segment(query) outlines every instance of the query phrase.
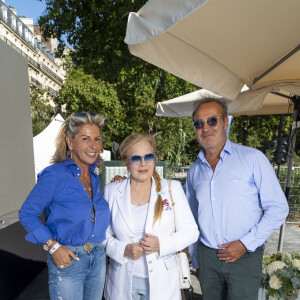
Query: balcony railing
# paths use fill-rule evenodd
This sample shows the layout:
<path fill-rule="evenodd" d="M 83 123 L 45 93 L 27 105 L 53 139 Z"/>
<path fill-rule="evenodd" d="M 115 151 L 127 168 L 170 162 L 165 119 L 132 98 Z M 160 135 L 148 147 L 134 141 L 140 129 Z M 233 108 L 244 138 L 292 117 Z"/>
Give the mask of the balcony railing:
<path fill-rule="evenodd" d="M 43 87 L 43 85 L 37 80 L 31 76 L 30 79 L 30 83 L 36 86 L 37 88 L 42 89 Z"/>
<path fill-rule="evenodd" d="M 58 92 L 51 88 L 52 87 L 47 87 L 47 91 L 52 95 L 56 97 L 58 96 Z"/>
<path fill-rule="evenodd" d="M 63 84 L 63 79 L 62 79 L 49 68 L 44 64 L 42 64 L 42 69 L 43 69 L 49 74 L 56 79 L 56 80 L 62 84 Z"/>

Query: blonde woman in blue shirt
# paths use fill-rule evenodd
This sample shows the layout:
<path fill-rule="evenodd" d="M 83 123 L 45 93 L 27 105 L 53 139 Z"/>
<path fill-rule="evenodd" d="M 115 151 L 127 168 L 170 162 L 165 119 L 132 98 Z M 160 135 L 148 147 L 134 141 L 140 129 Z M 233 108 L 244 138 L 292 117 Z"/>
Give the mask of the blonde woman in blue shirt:
<path fill-rule="evenodd" d="M 93 113 L 79 112 L 72 114 L 62 125 L 56 140 L 57 148 L 53 160 L 53 165 L 46 168 L 39 174 L 37 183 L 24 203 L 19 213 L 20 221 L 28 233 L 26 239 L 33 243 L 41 245 L 48 253 L 49 290 L 51 299 L 78 300 L 82 299 L 89 300 L 99 300 L 102 296 L 106 269 L 104 240 L 110 217 L 110 213 L 107 203 L 103 197 L 98 173 L 101 169 L 102 160 L 99 155 L 102 148 L 101 141 L 101 132 L 105 118 L 101 115 Z M 45 225 L 43 225 L 39 218 L 44 211 L 45 217 Z"/>

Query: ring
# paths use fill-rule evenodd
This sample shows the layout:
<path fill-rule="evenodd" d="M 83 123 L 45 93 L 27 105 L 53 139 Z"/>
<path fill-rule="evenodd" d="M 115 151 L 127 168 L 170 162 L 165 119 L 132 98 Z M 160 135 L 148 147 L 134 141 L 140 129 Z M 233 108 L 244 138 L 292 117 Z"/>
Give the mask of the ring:
<path fill-rule="evenodd" d="M 229 256 L 228 258 L 227 256 L 227 261 L 230 260 Z"/>
<path fill-rule="evenodd" d="M 64 265 L 60 265 L 59 268 L 63 269 L 65 266 Z"/>
<path fill-rule="evenodd" d="M 150 246 L 149 252 L 152 252 L 152 248 Z"/>

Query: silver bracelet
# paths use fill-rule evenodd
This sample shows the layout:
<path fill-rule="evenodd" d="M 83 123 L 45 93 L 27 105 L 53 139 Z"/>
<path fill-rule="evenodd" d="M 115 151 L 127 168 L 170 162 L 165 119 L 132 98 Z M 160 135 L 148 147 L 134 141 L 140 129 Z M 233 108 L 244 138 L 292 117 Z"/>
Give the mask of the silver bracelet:
<path fill-rule="evenodd" d="M 51 255 L 61 246 L 58 242 L 49 250 L 49 254 Z"/>

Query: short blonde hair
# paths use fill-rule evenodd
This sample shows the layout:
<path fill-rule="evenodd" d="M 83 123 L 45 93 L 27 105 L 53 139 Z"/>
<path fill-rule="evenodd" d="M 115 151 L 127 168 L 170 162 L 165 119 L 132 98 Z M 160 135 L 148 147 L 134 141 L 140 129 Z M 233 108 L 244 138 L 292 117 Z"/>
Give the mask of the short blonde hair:
<path fill-rule="evenodd" d="M 153 149 L 154 154 L 156 151 L 156 141 L 154 136 L 146 133 L 133 132 L 133 133 L 128 136 L 124 140 L 121 144 L 120 149 L 121 158 L 124 164 L 125 164 L 128 157 L 128 152 L 131 147 L 135 144 L 141 141 L 146 141 L 150 144 Z M 163 208 L 162 203 L 162 198 L 160 194 L 159 193 L 156 201 L 154 217 L 153 222 L 153 227 L 157 220 L 160 220 L 161 218 Z M 156 187 L 156 191 L 157 193 L 161 191 L 161 179 L 154 166 L 153 176 L 155 181 Z"/>
<path fill-rule="evenodd" d="M 66 155 L 70 155 L 70 151 L 67 144 L 66 140 L 66 136 L 70 137 L 72 140 L 80 130 L 82 126 L 89 124 L 98 126 L 101 135 L 103 126 L 105 121 L 105 117 L 103 115 L 94 113 L 86 112 L 79 112 L 77 113 L 72 113 L 63 123 L 59 131 L 55 141 L 56 145 L 56 150 L 51 162 L 55 164 L 66 160 Z M 103 161 L 99 154 L 99 156 L 97 159 L 98 162 L 97 167 L 101 173 L 102 163 Z"/>

